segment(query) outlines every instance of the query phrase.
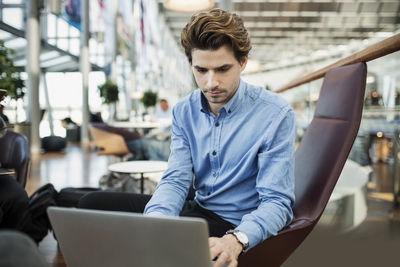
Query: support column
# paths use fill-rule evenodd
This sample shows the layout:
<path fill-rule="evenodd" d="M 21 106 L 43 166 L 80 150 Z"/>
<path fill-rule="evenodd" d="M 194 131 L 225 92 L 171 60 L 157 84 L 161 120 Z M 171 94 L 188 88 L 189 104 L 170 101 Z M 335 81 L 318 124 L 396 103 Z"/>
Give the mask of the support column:
<path fill-rule="evenodd" d="M 222 9 L 229 11 L 233 11 L 233 5 L 232 0 L 220 0 L 219 3 L 219 7 Z"/>
<path fill-rule="evenodd" d="M 119 0 L 115 0 L 111 2 L 112 12 L 113 25 L 112 34 L 112 40 L 113 44 L 112 46 L 113 50 L 111 52 L 111 72 L 109 77 L 106 78 L 108 78 L 113 82 L 118 85 L 120 92 L 120 84 L 118 84 L 118 64 L 117 60 L 118 44 L 118 35 L 117 28 L 118 14 Z M 108 104 L 109 108 L 109 116 L 108 121 L 110 122 L 114 121 L 117 117 L 117 102 L 113 103 Z"/>
<path fill-rule="evenodd" d="M 40 116 L 39 93 L 40 69 L 40 62 L 39 58 L 40 54 L 40 11 L 42 0 L 32 0 L 30 1 L 26 1 L 27 5 L 27 28 L 26 32 L 27 48 L 27 64 L 26 69 L 28 77 L 27 83 L 28 103 L 28 109 L 27 120 L 30 124 L 31 127 L 30 132 L 30 148 L 32 156 L 40 154 L 41 145 L 39 133 Z"/>
<path fill-rule="evenodd" d="M 82 113 L 81 136 L 81 144 L 85 146 L 85 145 L 89 145 L 89 134 L 88 130 L 89 118 L 88 92 L 89 84 L 89 74 L 90 70 L 89 53 L 89 0 L 81 0 L 81 28 L 82 26 L 81 35 L 81 50 L 80 65 L 80 69 L 82 76 Z"/>
<path fill-rule="evenodd" d="M 111 73 L 110 77 L 113 82 L 117 83 L 118 75 L 117 55 L 118 51 L 118 32 L 117 28 L 118 20 L 118 12 L 119 0 L 115 0 L 113 1 L 112 1 L 113 27 L 113 45 L 112 58 Z"/>
<path fill-rule="evenodd" d="M 47 112 L 51 136 L 54 136 L 54 129 L 52 113 L 52 108 L 50 102 L 49 92 L 48 90 L 46 77 L 45 73 L 42 73 L 41 78 L 42 76 L 42 82 L 44 89 L 45 96 L 46 102 L 46 110 Z"/>
<path fill-rule="evenodd" d="M 139 25 L 139 9 L 140 9 L 139 5 L 139 1 L 134 1 L 133 6 L 133 11 L 132 9 L 133 15 L 132 30 L 131 34 L 132 38 L 131 40 L 130 59 L 131 64 L 130 67 L 131 71 L 130 76 L 130 87 L 129 100 L 131 103 L 131 107 L 133 108 L 135 117 L 139 116 L 138 115 L 138 101 L 137 94 L 138 96 L 137 88 L 136 84 L 137 84 L 136 78 L 137 56 L 136 49 L 137 49 L 136 45 L 136 41 L 137 25 Z M 132 115 L 132 109 L 129 114 Z"/>

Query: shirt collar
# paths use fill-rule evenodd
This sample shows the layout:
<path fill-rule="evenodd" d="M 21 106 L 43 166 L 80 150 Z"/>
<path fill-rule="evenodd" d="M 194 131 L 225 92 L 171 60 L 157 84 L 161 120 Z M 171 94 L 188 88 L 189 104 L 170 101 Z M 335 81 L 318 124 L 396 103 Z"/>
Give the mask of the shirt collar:
<path fill-rule="evenodd" d="M 205 113 L 209 113 L 210 111 L 208 102 L 202 91 L 199 88 L 200 92 L 201 102 L 200 101 L 201 106 L 200 111 Z"/>
<path fill-rule="evenodd" d="M 229 114 L 235 110 L 239 105 L 241 101 L 243 98 L 245 83 L 240 79 L 238 88 L 234 95 L 229 101 L 229 102 L 225 104 L 223 108 L 224 108 L 227 113 Z"/>
<path fill-rule="evenodd" d="M 229 101 L 229 102 L 225 104 L 222 108 L 223 109 L 229 114 L 235 110 L 241 101 L 242 97 L 243 98 L 245 83 L 240 79 L 238 88 L 234 95 Z M 210 111 L 208 101 L 200 89 L 201 103 L 201 107 L 200 111 L 205 113 L 209 113 Z"/>

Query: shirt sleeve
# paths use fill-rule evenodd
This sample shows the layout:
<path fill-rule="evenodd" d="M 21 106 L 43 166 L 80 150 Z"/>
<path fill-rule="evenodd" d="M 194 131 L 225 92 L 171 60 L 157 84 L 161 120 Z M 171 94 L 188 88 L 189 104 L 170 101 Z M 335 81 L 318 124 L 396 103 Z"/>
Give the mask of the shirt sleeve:
<path fill-rule="evenodd" d="M 280 115 L 271 128 L 265 136 L 262 149 L 258 155 L 258 173 L 256 185 L 256 189 L 259 195 L 260 204 L 256 210 L 244 216 L 236 229 L 246 234 L 249 240 L 249 248 L 253 247 L 260 242 L 268 238 L 277 234 L 277 232 L 290 223 L 293 217 L 292 207 L 294 203 L 294 142 L 295 118 L 292 109 L 288 109 Z"/>
<path fill-rule="evenodd" d="M 151 199 L 146 206 L 144 213 L 147 214 L 160 214 L 174 216 L 178 216 L 181 210 L 192 182 L 193 172 L 193 167 L 189 144 L 189 143 L 180 125 L 182 125 L 183 121 L 179 115 L 182 113 L 177 107 L 173 109 L 173 118 L 171 130 L 171 151 L 168 162 L 168 167 L 157 187 Z"/>

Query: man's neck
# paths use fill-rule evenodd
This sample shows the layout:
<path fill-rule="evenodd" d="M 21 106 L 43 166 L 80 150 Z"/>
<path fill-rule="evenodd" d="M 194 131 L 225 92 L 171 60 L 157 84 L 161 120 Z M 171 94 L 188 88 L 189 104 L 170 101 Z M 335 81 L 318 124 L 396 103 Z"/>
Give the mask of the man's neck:
<path fill-rule="evenodd" d="M 209 107 L 211 112 L 215 115 L 218 116 L 219 111 L 224 105 L 225 104 L 216 103 L 218 104 L 209 103 Z"/>

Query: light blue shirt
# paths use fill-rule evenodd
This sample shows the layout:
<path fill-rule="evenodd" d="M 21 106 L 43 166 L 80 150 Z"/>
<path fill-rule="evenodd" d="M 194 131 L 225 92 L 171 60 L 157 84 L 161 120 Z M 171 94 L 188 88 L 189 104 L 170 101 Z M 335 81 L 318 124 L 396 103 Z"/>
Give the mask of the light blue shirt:
<path fill-rule="evenodd" d="M 161 119 L 171 119 L 172 115 L 171 109 L 169 108 L 165 111 L 160 108 L 161 107 L 157 107 L 154 115 L 154 118 Z"/>
<path fill-rule="evenodd" d="M 193 177 L 196 193 L 195 200 L 200 206 L 217 214 L 222 218 L 236 225 L 236 229 L 245 233 L 249 239 L 249 246 L 252 247 L 267 238 L 274 235 L 292 220 L 292 206 L 294 202 L 294 139 L 295 119 L 293 111 L 286 101 L 276 94 L 259 87 L 252 86 L 241 80 L 238 89 L 235 94 L 216 116 L 208 110 L 208 103 L 201 91 L 197 89 L 178 103 L 173 110 L 171 152 L 168 162 L 168 168 L 161 179 L 153 196 L 145 208 L 145 213 L 155 215 L 159 214 L 176 216 L 180 213 Z"/>

